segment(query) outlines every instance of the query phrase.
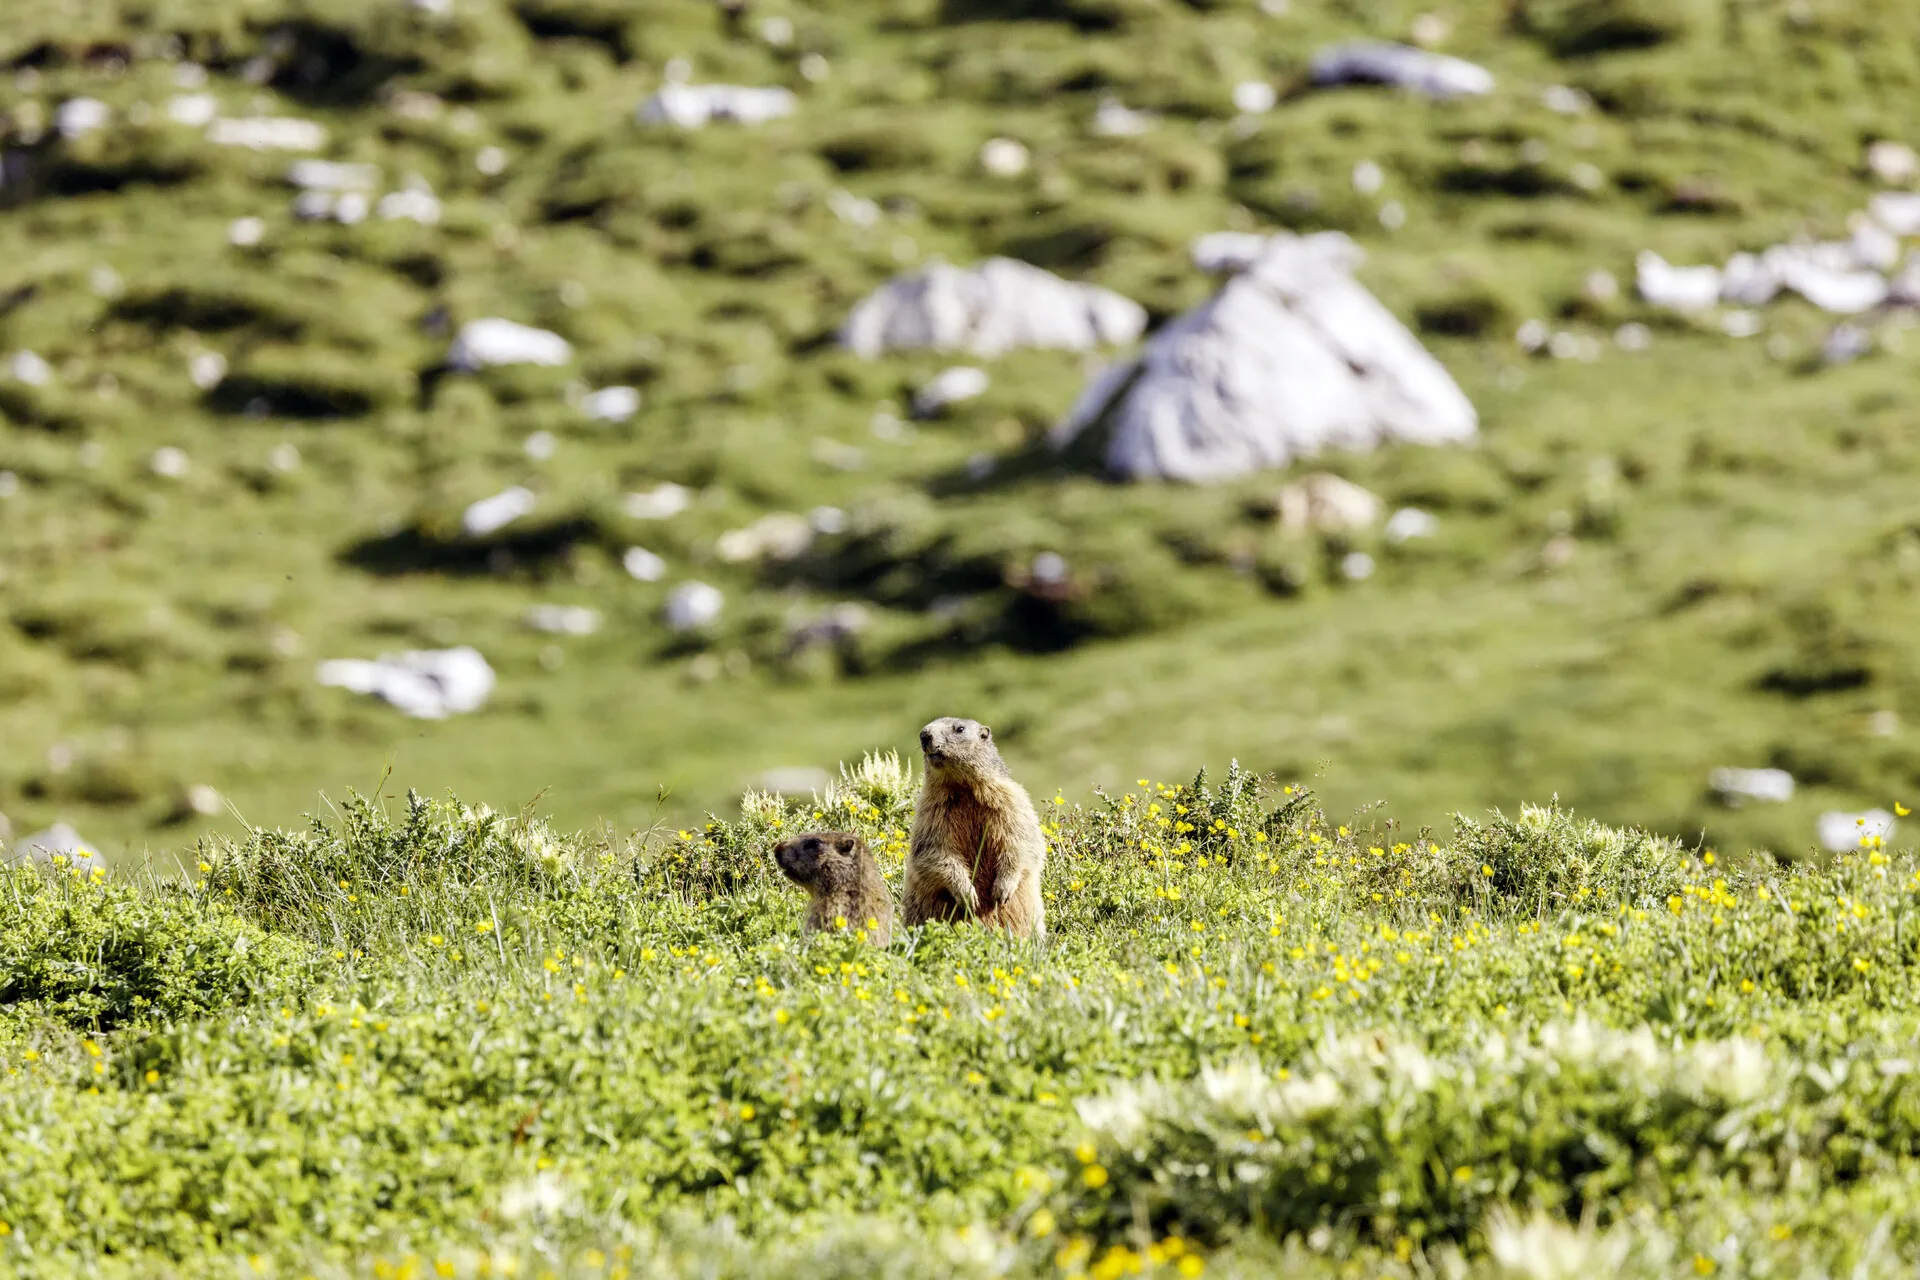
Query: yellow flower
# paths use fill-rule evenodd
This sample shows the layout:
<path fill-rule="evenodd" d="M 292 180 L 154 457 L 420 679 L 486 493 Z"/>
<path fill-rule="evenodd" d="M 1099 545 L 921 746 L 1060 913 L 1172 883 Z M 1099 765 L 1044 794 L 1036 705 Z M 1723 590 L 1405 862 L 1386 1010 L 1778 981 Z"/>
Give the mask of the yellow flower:
<path fill-rule="evenodd" d="M 1695 1253 L 1692 1262 L 1693 1270 L 1697 1275 L 1706 1276 L 1714 1274 L 1717 1269 L 1717 1264 L 1710 1258 L 1702 1254 Z"/>
<path fill-rule="evenodd" d="M 154 1084 L 158 1082 L 159 1078 L 159 1072 L 154 1069 L 149 1069 L 145 1074 L 144 1078 L 147 1084 Z"/>
<path fill-rule="evenodd" d="M 1082 1181 L 1089 1189 L 1098 1189 L 1106 1185 L 1109 1179 L 1108 1173 L 1102 1165 L 1092 1164 L 1082 1170 Z"/>
<path fill-rule="evenodd" d="M 748 1104 L 741 1107 L 740 1112 L 740 1118 L 744 1121 L 752 1121 L 757 1114 L 756 1109 L 753 1105 Z"/>
<path fill-rule="evenodd" d="M 479 921 L 474 926 L 476 934 L 485 934 L 491 931 L 493 927 L 491 921 Z"/>
<path fill-rule="evenodd" d="M 1074 1153 L 1077 1159 L 1084 1165 L 1091 1165 L 1097 1158 L 1097 1151 L 1094 1145 L 1088 1141 L 1084 1141 L 1076 1146 Z"/>
<path fill-rule="evenodd" d="M 1784 1241 L 1790 1238 L 1792 1234 L 1792 1229 L 1790 1225 L 1783 1223 L 1779 1223 L 1770 1228 L 1769 1235 L 1774 1241 Z"/>
<path fill-rule="evenodd" d="M 1484 877 L 1490 877 L 1494 874 L 1491 865 L 1482 863 L 1481 872 Z"/>
<path fill-rule="evenodd" d="M 1178 1259 L 1177 1268 L 1181 1276 L 1186 1277 L 1190 1280 L 1201 1275 L 1205 1269 L 1205 1263 L 1198 1255 L 1188 1254 Z"/>
<path fill-rule="evenodd" d="M 1027 1232 L 1036 1239 L 1043 1239 L 1051 1235 L 1056 1228 L 1056 1221 L 1052 1212 L 1043 1206 L 1028 1219 Z"/>
<path fill-rule="evenodd" d="M 783 1007 L 775 1010 L 773 1017 L 777 1024 L 784 1026 L 790 1021 L 790 1014 Z"/>
<path fill-rule="evenodd" d="M 1911 810 L 1899 802 L 1895 802 L 1893 807 L 1897 816 L 1909 816 Z"/>
<path fill-rule="evenodd" d="M 835 925 L 836 929 L 843 930 L 847 928 L 847 918 L 843 915 L 837 915 L 835 918 Z"/>

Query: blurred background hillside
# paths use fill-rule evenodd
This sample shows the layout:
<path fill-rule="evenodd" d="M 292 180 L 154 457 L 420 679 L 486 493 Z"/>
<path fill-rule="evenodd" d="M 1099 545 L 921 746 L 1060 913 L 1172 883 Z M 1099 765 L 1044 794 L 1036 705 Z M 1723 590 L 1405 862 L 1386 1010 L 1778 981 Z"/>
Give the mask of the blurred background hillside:
<path fill-rule="evenodd" d="M 1554 795 L 1594 816 L 1732 847 L 1811 850 L 1820 818 L 1912 795 L 1920 759 L 1914 311 L 1920 7 L 1893 0 L 43 0 L 12 6 L 0 29 L 0 801 L 16 838 L 64 820 L 108 853 L 186 843 L 201 830 L 290 823 L 350 787 L 405 786 L 545 809 L 564 825 L 689 820 L 759 782 L 802 788 L 866 748 L 901 748 L 937 713 L 986 719 L 1036 792 L 1187 772 L 1198 761 L 1313 777 L 1337 808 L 1380 801 L 1410 826 Z M 1085 341 L 930 350 L 895 341 L 849 350 L 841 326 L 889 280 L 1003 256 L 1137 303 L 1145 341 L 1206 300 L 1265 234 L 1345 234 L 1353 273 L 1472 402 L 1478 430 L 1431 444 L 1412 426 L 1275 467 L 1231 465 L 1205 483 L 1112 475 L 1125 404 L 1062 449 L 1048 438 L 1104 364 L 1137 347 L 1117 299 L 1072 292 L 1115 320 Z M 1408 83 L 1354 84 L 1324 57 L 1353 39 L 1396 42 Z M 1259 323 L 1239 340 L 1257 366 L 1278 339 Z"/>

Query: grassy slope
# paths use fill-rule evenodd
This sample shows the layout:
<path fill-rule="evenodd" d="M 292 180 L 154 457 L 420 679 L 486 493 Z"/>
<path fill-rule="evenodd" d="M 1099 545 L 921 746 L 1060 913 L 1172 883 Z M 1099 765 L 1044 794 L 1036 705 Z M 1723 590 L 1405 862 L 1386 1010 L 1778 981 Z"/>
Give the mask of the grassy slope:
<path fill-rule="evenodd" d="M 878 951 L 844 938 L 798 939 L 799 897 L 772 872 L 766 842 L 816 818 L 767 806 L 689 837 L 641 843 L 558 836 L 544 824 L 419 803 L 203 850 L 191 886 L 134 876 L 0 874 L 0 1144 L 0 1274 L 197 1274 L 246 1263 L 273 1274 L 483 1274 L 507 1261 L 575 1274 L 840 1275 L 1193 1275 L 1179 1260 L 1199 1249 L 1212 1275 L 1495 1275 L 1515 1218 L 1589 1219 L 1589 1230 L 1547 1226 L 1519 1255 L 1581 1257 L 1634 1277 L 1691 1267 L 1747 1275 L 1891 1274 L 1920 1247 L 1907 1206 L 1920 1173 L 1913 1078 L 1916 871 L 1910 854 L 1867 851 L 1825 868 L 1730 870 L 1662 841 L 1539 810 L 1435 844 L 1384 824 L 1348 831 L 1299 794 L 1272 794 L 1238 779 L 1042 807 L 1055 845 L 1046 880 L 1052 938 L 1044 949 L 940 925 Z M 866 835 L 897 882 L 908 792 L 882 775 L 833 817 Z"/>
<path fill-rule="evenodd" d="M 255 821 L 278 822 L 393 765 L 418 785 L 549 798 L 561 821 L 649 822 L 664 783 L 672 818 L 721 805 L 763 767 L 848 758 L 956 709 L 997 722 L 1023 775 L 1076 786 L 1204 758 L 1302 774 L 1321 765 L 1336 805 L 1388 798 L 1411 823 L 1557 793 L 1599 814 L 1731 844 L 1803 849 L 1819 808 L 1884 802 L 1916 781 L 1911 733 L 1869 737 L 1868 713 L 1911 708 L 1909 359 L 1891 350 L 1843 371 L 1804 370 L 1826 326 L 1797 303 L 1767 312 L 1785 355 L 1660 319 L 1650 353 L 1527 362 L 1509 335 L 1529 315 L 1601 339 L 1638 308 L 1580 300 L 1587 271 L 1628 274 L 1640 246 L 1690 261 L 1804 232 L 1833 236 L 1866 197 L 1861 145 L 1902 125 L 1893 107 L 1918 79 L 1906 9 L 1862 3 L 1700 5 L 1668 44 L 1561 60 L 1495 5 L 1457 13 L 1449 48 L 1500 75 L 1494 99 L 1441 107 L 1367 90 L 1299 94 L 1250 127 L 1230 120 L 1230 84 L 1258 74 L 1295 86 L 1312 48 L 1352 33 L 1405 34 L 1417 5 L 1305 3 L 1276 18 L 1243 4 L 1067 6 L 1093 25 L 957 23 L 930 5 L 796 7 L 792 48 L 731 36 L 707 5 L 463 4 L 452 29 L 348 0 L 154 5 L 147 19 L 105 1 L 8 31 L 5 53 L 41 69 L 0 92 L 16 147 L 71 93 L 157 109 L 175 90 L 159 32 L 180 32 L 229 114 L 259 108 L 323 119 L 333 155 L 425 175 L 448 204 L 442 227 L 294 223 L 280 157 L 218 150 L 170 127 L 31 148 L 42 183 L 12 188 L 0 238 L 22 298 L 0 318 L 0 349 L 34 348 L 61 372 L 54 388 L 7 397 L 0 463 L 23 477 L 2 524 L 0 805 L 22 830 L 64 815 L 112 850 L 191 835 L 161 826 L 186 784 L 211 781 Z M 1441 538 L 1350 587 L 1240 509 L 1271 477 L 1219 490 L 1125 489 L 1028 463 L 1025 449 L 1077 389 L 1078 361 L 1035 353 L 999 362 L 991 394 L 903 445 L 873 439 L 867 421 L 945 361 L 916 357 L 863 366 L 818 346 L 855 298 L 906 262 L 1013 250 L 1141 297 L 1162 317 L 1205 294 L 1183 251 L 1192 233 L 1275 221 L 1350 229 L 1373 255 L 1365 277 L 1401 316 L 1491 315 L 1479 337 L 1430 338 L 1484 413 L 1485 443 L 1447 456 L 1406 449 L 1329 465 L 1443 518 Z M 872 551 L 833 543 L 793 573 L 760 577 L 711 562 L 712 538 L 761 514 L 833 501 L 900 533 L 876 565 L 920 582 L 968 581 L 985 644 L 969 643 L 851 569 Z M 443 348 L 419 323 L 434 308 L 555 325 L 578 343 L 584 382 L 640 381 L 648 407 L 626 428 L 588 426 L 563 407 L 561 377 L 421 380 Z M 310 684 L 314 659 L 457 641 L 478 644 L 503 677 L 480 718 L 425 726 Z M 792 84 L 801 113 L 760 131 L 645 132 L 629 116 L 677 54 L 702 78 Z M 563 554 L 495 575 L 454 571 L 488 551 L 434 541 L 460 505 L 517 481 L 542 492 L 541 520 L 581 517 Z M 998 571 L 1046 548 L 1108 584 L 1091 641 L 1040 656 Z M 697 574 L 731 595 L 713 650 L 748 654 L 752 671 L 700 686 L 656 618 L 667 585 Z M 850 596 L 880 603 L 875 631 L 842 665 L 779 661 L 784 618 Z M 186 359 L 211 349 L 285 408 L 315 388 L 366 412 L 253 420 L 187 384 Z M 1803 779 L 1792 806 L 1729 814 L 1703 796 L 1707 768 L 1773 762 Z M 263 89 L 240 74 L 291 19 L 352 36 L 367 61 L 305 64 L 316 44 L 284 46 Z M 620 516 L 617 495 L 667 479 L 708 486 L 704 503 L 665 530 Z M 594 603 L 608 618 L 598 637 L 550 642 L 517 623 L 535 600 Z M 1165 115 L 1143 140 L 1092 139 L 1084 123 L 1104 92 Z M 1313 587 L 1281 599 L 1226 564 L 1241 554 L 1306 564 Z M 1000 133 L 1034 148 L 1028 176 L 995 183 L 972 169 L 979 142 Z M 395 118 L 375 89 L 427 89 L 470 104 L 425 122 Z M 887 203 L 873 232 L 840 223 L 825 205 L 836 186 Z M 637 540 L 669 556 L 668 584 L 628 582 L 616 555 Z M 1538 105 L 1541 87 L 1582 85 L 1603 110 L 1569 119 Z M 816 436 L 857 445 L 868 466 L 845 475 L 811 461 Z M 1000 479 L 970 490 L 949 478 L 975 452 L 1009 455 Z M 141 30 L 123 74 L 83 56 L 95 40 Z M 194 469 L 177 484 L 145 471 L 158 445 L 185 447 Z M 243 213 L 266 217 L 263 249 L 232 250 L 225 227 Z M 1388 173 L 1378 198 L 1353 195 L 1345 176 L 1365 157 Z M 1578 542 L 1565 568 L 1543 569 L 1540 549 L 1567 524 Z M 560 437 L 552 462 L 530 464 L 519 445 L 540 427 Z M 511 157 L 498 179 L 473 167 L 485 144 Z M 265 464 L 289 440 L 303 465 L 284 477 Z M 1390 235 L 1374 214 L 1390 198 L 1410 214 Z M 117 301 L 92 288 L 100 264 L 123 281 Z M 832 67 L 818 84 L 798 72 L 808 50 Z M 1761 690 L 1770 671 L 1810 696 Z M 1544 29 L 1568 4 L 1529 7 Z"/>

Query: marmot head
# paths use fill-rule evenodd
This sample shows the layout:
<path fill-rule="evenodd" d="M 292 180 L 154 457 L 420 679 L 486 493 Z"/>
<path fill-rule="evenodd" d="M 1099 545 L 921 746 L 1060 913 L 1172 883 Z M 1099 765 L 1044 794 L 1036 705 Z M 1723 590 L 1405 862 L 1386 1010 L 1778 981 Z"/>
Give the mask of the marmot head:
<path fill-rule="evenodd" d="M 779 842 L 774 849 L 774 858 L 783 873 L 795 883 L 809 888 L 858 883 L 860 876 L 860 864 L 867 851 L 864 842 L 858 835 L 840 832 L 812 832 L 793 836 Z"/>
<path fill-rule="evenodd" d="M 1007 771 L 993 742 L 991 730 L 980 722 L 958 718 L 942 718 L 931 722 L 921 730 L 920 741 L 928 771 L 955 774 L 1003 774 Z"/>

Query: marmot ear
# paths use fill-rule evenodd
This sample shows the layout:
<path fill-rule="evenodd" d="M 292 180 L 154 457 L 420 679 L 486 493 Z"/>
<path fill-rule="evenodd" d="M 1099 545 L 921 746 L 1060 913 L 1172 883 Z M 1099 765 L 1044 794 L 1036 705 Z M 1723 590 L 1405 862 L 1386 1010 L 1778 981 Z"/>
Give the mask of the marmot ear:
<path fill-rule="evenodd" d="M 853 852 L 857 841 L 857 837 L 845 833 L 836 837 L 835 843 L 840 852 L 849 854 Z"/>
<path fill-rule="evenodd" d="M 981 727 L 981 736 L 983 740 L 991 740 L 991 729 L 983 724 Z"/>

